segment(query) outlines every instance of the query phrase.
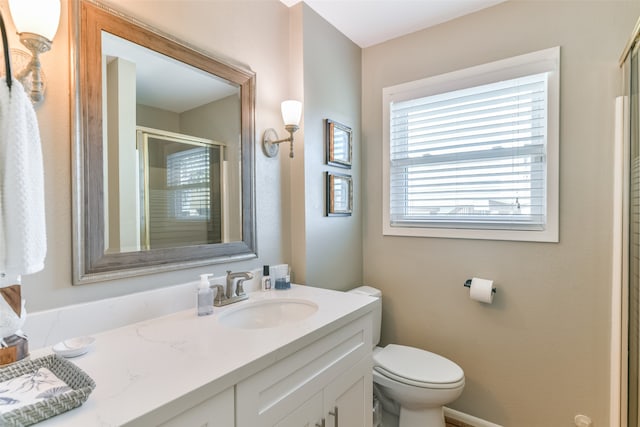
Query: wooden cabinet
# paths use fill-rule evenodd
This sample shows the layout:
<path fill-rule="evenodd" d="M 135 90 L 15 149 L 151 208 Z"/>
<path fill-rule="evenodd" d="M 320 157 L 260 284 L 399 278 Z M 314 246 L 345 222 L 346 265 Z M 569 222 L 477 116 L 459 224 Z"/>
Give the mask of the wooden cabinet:
<path fill-rule="evenodd" d="M 160 427 L 234 427 L 234 393 L 233 386 L 178 415 L 161 424 Z"/>
<path fill-rule="evenodd" d="M 334 427 L 370 427 L 372 423 L 372 372 L 371 337 L 371 314 L 368 314 L 323 337 L 236 385 L 236 427 L 270 426 L 287 427 L 319 426 Z"/>

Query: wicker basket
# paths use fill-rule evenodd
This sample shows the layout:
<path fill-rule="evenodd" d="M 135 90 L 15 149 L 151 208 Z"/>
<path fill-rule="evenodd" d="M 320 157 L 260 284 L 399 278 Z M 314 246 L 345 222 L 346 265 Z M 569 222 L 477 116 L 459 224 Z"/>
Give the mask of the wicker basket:
<path fill-rule="evenodd" d="M 0 382 L 6 381 L 19 376 L 34 372 L 43 367 L 48 369 L 69 386 L 72 390 L 52 398 L 16 409 L 0 415 L 0 426 L 28 426 L 80 406 L 88 397 L 95 387 L 95 383 L 92 378 L 72 363 L 57 355 L 50 355 L 33 360 L 24 360 L 0 369 Z"/>

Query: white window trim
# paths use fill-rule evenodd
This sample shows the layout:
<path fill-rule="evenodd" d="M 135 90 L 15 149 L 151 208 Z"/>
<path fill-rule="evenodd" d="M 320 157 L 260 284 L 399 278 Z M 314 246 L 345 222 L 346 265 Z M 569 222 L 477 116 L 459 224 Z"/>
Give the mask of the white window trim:
<path fill-rule="evenodd" d="M 476 239 L 549 242 L 559 242 L 559 110 L 560 46 L 440 75 L 384 88 L 383 90 L 383 234 L 398 236 Z M 548 71 L 547 130 L 547 163 L 546 167 L 547 197 L 546 225 L 543 230 L 521 230 L 469 228 L 432 228 L 421 226 L 391 226 L 390 215 L 390 147 L 389 108 L 390 102 L 422 97 L 534 74 Z"/>

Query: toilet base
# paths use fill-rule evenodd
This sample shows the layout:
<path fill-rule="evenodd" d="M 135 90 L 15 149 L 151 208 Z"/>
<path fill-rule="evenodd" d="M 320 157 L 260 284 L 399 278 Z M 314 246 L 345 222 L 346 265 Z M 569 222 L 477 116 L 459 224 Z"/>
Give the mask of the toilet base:
<path fill-rule="evenodd" d="M 382 412 L 382 421 L 379 427 L 399 427 L 399 416 L 396 414 L 391 413 L 384 410 Z"/>
<path fill-rule="evenodd" d="M 440 418 L 438 417 L 437 408 L 433 408 L 436 412 L 435 417 L 434 415 L 435 420 L 424 420 L 424 417 L 420 420 L 415 420 L 409 419 L 409 420 L 408 423 L 417 423 L 415 424 L 409 424 L 412 427 L 418 426 L 421 427 L 429 427 L 433 426 L 438 427 L 447 425 L 444 421 L 444 415 L 442 410 L 439 412 L 442 412 L 442 424 L 440 424 Z M 383 409 L 382 412 L 382 422 L 379 427 L 400 427 L 399 420 L 399 415 L 387 411 Z M 409 418 L 412 416 L 409 414 Z"/>
<path fill-rule="evenodd" d="M 445 427 L 445 421 L 442 407 L 417 410 L 413 410 L 402 407 L 401 406 L 399 418 L 399 427 Z"/>

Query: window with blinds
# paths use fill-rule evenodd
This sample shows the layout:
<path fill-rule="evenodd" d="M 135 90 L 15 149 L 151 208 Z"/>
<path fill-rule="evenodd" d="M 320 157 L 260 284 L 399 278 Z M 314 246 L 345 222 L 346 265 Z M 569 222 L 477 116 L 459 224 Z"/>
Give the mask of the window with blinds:
<path fill-rule="evenodd" d="M 549 120 L 549 105 L 557 100 L 557 68 L 549 67 L 555 62 L 545 59 L 542 64 L 531 68 L 539 72 L 523 75 L 522 67 L 518 67 L 516 78 L 505 78 L 505 72 L 496 73 L 497 80 L 487 82 L 486 72 L 482 73 L 483 83 L 445 91 L 433 91 L 433 84 L 413 85 L 411 89 L 392 92 L 386 96 L 388 156 L 385 160 L 387 199 L 386 231 L 397 229 L 410 230 L 404 234 L 414 235 L 417 228 L 465 230 L 483 229 L 482 238 L 511 238 L 492 235 L 491 230 L 546 232 L 553 209 L 549 209 L 549 154 L 556 156 L 557 146 L 549 150 L 549 135 L 557 135 L 557 120 Z M 458 231 L 461 237 L 477 237 Z M 552 240 L 546 237 L 521 240 Z M 455 83 L 444 83 L 443 87 L 455 87 Z M 502 70 L 503 61 L 497 69 Z"/>
<path fill-rule="evenodd" d="M 203 146 L 177 152 L 167 155 L 167 187 L 172 196 L 169 205 L 170 216 L 177 219 L 199 219 L 210 220 L 211 193 L 210 174 L 210 148 Z"/>

